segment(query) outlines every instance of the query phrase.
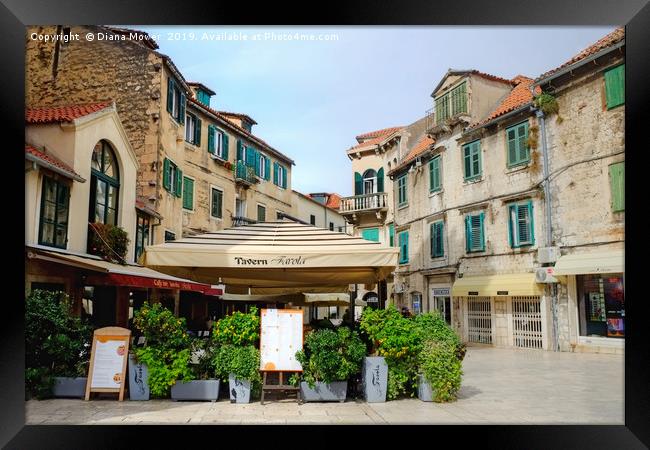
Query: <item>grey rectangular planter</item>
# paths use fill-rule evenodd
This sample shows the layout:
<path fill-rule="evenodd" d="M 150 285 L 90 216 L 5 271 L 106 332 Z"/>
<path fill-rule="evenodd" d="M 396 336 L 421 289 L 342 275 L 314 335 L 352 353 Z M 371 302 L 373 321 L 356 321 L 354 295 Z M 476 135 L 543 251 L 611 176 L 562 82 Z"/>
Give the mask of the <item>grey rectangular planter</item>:
<path fill-rule="evenodd" d="M 251 384 L 249 380 L 240 380 L 236 378 L 233 374 L 229 374 L 229 387 L 230 399 L 231 403 L 250 403 Z"/>
<path fill-rule="evenodd" d="M 346 400 L 347 392 L 347 381 L 337 381 L 330 383 L 316 382 L 314 388 L 310 388 L 308 384 L 304 381 L 300 383 L 301 397 L 303 401 L 308 402 L 335 401 L 343 402 Z"/>
<path fill-rule="evenodd" d="M 371 403 L 378 402 L 386 402 L 387 386 L 388 368 L 384 357 L 365 357 L 364 360 L 362 370 L 362 380 L 364 396 L 367 402 Z"/>
<path fill-rule="evenodd" d="M 418 398 L 423 401 L 428 402 L 432 402 L 434 397 L 433 389 L 431 385 L 425 378 L 421 373 L 418 379 Z"/>
<path fill-rule="evenodd" d="M 129 396 L 130 400 L 138 401 L 149 400 L 150 395 L 148 383 L 148 369 L 145 364 L 136 362 L 134 355 L 130 353 L 128 361 L 129 369 Z"/>
<path fill-rule="evenodd" d="M 171 388 L 171 397 L 173 401 L 184 400 L 207 401 L 215 402 L 218 398 L 220 382 L 221 381 L 214 379 L 205 380 L 177 381 Z"/>
<path fill-rule="evenodd" d="M 87 379 L 86 377 L 54 377 L 53 393 L 54 397 L 65 397 L 84 398 L 85 394 Z"/>

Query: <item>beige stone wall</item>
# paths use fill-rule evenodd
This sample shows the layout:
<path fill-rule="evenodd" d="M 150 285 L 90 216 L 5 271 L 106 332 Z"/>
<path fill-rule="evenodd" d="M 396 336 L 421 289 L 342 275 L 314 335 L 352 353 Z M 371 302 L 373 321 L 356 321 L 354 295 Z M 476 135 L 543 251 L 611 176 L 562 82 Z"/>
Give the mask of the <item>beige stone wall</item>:
<path fill-rule="evenodd" d="M 293 216 L 310 224 L 310 216 L 315 215 L 315 226 L 329 230 L 329 224 L 331 221 L 334 225 L 334 231 L 338 231 L 341 226 L 344 233 L 346 229 L 346 223 L 344 218 L 337 212 L 311 199 L 307 198 L 299 193 L 292 191 L 292 196 Z"/>

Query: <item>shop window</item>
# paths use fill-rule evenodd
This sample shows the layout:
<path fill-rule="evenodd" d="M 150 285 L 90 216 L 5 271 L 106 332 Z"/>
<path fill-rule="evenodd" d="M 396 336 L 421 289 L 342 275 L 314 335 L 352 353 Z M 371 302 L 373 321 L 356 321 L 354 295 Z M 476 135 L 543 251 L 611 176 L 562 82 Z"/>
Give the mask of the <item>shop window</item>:
<path fill-rule="evenodd" d="M 450 291 L 449 288 L 432 288 L 432 295 L 433 303 L 432 307 L 434 311 L 437 311 L 447 324 L 451 325 L 451 299 L 449 295 Z"/>
<path fill-rule="evenodd" d="M 69 187 L 44 175 L 41 197 L 41 204 L 39 228 L 39 244 L 61 248 L 66 248 L 67 244 L 67 234 L 69 203 Z"/>
<path fill-rule="evenodd" d="M 65 292 L 65 285 L 62 283 L 40 282 L 31 282 L 31 291 L 37 290 L 41 290 L 53 292 Z"/>
<path fill-rule="evenodd" d="M 118 207 L 119 189 L 120 187 L 118 165 L 114 152 L 108 142 L 101 140 L 96 145 L 93 151 L 91 165 L 90 203 L 89 212 L 89 221 L 93 222 L 113 225 L 117 225 L 118 215 Z"/>
<path fill-rule="evenodd" d="M 580 331 L 581 336 L 597 336 L 619 338 L 625 337 L 625 314 L 624 291 L 624 282 L 622 274 L 597 274 L 593 275 L 577 275 L 577 281 L 579 301 Z"/>

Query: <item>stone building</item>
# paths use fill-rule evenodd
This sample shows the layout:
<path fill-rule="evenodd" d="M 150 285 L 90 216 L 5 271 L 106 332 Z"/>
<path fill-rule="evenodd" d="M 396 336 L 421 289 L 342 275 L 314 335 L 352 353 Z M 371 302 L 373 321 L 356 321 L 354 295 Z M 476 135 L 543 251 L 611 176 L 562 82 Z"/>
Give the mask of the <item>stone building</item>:
<path fill-rule="evenodd" d="M 625 36 L 623 28 L 618 28 L 581 52 L 562 65 L 538 77 L 533 83 L 557 101 L 557 113 L 539 113 L 540 136 L 545 136 L 549 163 L 549 238 L 559 254 L 550 261 L 555 263 L 554 276 L 558 281 L 555 308 L 556 312 L 557 348 L 562 351 L 579 351 L 620 353 L 624 352 L 625 320 L 625 303 L 624 299 L 625 141 Z M 540 148 L 545 141 L 540 138 Z"/>
<path fill-rule="evenodd" d="M 340 196 L 333 193 L 325 193 L 303 194 L 293 189 L 293 201 L 292 199 L 294 217 L 303 222 L 308 223 L 317 227 L 343 233 L 347 233 L 347 225 L 343 216 L 339 213 L 338 209 L 340 205 Z"/>

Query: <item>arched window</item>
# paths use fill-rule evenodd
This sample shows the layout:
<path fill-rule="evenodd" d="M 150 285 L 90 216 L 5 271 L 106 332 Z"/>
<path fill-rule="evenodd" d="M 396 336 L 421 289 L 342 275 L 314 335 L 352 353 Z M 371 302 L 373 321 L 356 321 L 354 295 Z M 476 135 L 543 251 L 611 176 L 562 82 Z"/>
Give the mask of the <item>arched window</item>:
<path fill-rule="evenodd" d="M 371 194 L 377 192 L 377 175 L 374 169 L 369 169 L 364 172 L 363 177 L 364 194 Z"/>
<path fill-rule="evenodd" d="M 117 160 L 113 150 L 108 142 L 101 140 L 96 145 L 93 151 L 91 165 L 91 182 L 90 189 L 89 222 L 96 222 L 108 224 L 117 225 L 119 186 L 119 174 Z"/>

